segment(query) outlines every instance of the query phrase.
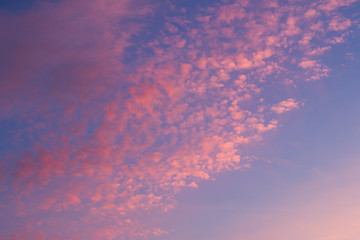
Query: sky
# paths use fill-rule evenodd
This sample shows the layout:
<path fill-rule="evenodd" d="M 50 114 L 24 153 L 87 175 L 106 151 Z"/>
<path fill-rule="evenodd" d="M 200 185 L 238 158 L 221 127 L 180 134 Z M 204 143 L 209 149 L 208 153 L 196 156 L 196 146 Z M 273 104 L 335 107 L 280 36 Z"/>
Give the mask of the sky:
<path fill-rule="evenodd" d="M 185 0 L 1 0 L 0 8 L 0 240 L 281 240 L 358 240 L 360 236 L 360 147 L 360 93 L 360 1 L 352 0 L 199 0 L 195 1 Z"/>

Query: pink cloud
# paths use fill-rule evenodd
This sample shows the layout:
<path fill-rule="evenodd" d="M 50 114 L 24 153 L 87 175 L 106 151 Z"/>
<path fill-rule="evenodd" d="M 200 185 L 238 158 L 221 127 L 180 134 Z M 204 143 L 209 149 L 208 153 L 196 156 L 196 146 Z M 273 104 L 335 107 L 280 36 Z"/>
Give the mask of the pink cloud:
<path fill-rule="evenodd" d="M 312 8 L 311 8 L 305 12 L 305 17 L 308 18 L 312 18 L 318 15 L 319 14 L 317 10 Z"/>
<path fill-rule="evenodd" d="M 306 70 L 306 79 L 325 77 L 328 70 L 316 60 L 306 58 L 312 48 L 319 55 L 329 47 L 311 43 L 318 35 L 318 29 L 309 27 L 320 15 L 311 11 L 311 7 L 276 6 L 267 2 L 262 9 L 252 8 L 251 2 L 224 3 L 219 7 L 204 10 L 203 16 L 198 16 L 196 23 L 183 16 L 169 16 L 158 36 L 137 42 L 132 42 L 142 34 L 143 24 L 135 23 L 142 17 L 150 18 L 156 7 L 127 1 L 94 0 L 88 1 L 76 0 L 42 5 L 24 14 L 2 16 L 3 22 L 11 22 L 1 36 L 9 58 L 4 73 L 6 83 L 0 103 L 4 116 L 26 119 L 27 128 L 19 131 L 20 136 L 26 135 L 31 143 L 17 142 L 20 154 L 12 160 L 13 166 L 7 166 L 12 187 L 6 193 L 19 199 L 16 209 L 29 219 L 35 216 L 34 212 L 44 213 L 41 229 L 53 218 L 47 214 L 57 216 L 52 225 L 67 223 L 69 211 L 81 218 L 76 223 L 77 229 L 59 235 L 59 239 L 83 238 L 104 239 L 138 239 L 167 232 L 141 220 L 145 213 L 153 211 L 165 211 L 174 206 L 174 195 L 185 187 L 197 188 L 200 181 L 211 179 L 216 173 L 250 166 L 249 159 L 241 154 L 246 145 L 260 141 L 265 132 L 276 129 L 280 120 L 278 114 L 299 108 L 299 103 L 292 96 L 271 107 L 266 104 L 266 81 L 283 90 L 283 81 L 274 81 L 283 74 L 292 77 L 300 72 L 298 66 Z M 126 59 L 130 46 L 137 48 L 134 59 Z M 288 53 L 294 49 L 300 53 L 295 56 Z M 281 19 L 287 20 L 281 25 Z"/>
<path fill-rule="evenodd" d="M 233 20 L 238 19 L 245 17 L 244 5 L 247 5 L 246 1 L 240 1 L 240 2 L 233 4 L 229 5 L 225 5 L 221 7 L 220 8 L 217 12 L 217 20 L 220 22 L 224 22 L 228 24 L 230 24 Z"/>
<path fill-rule="evenodd" d="M 290 16 L 287 21 L 285 27 L 284 34 L 290 36 L 295 35 L 300 33 L 300 27 L 299 29 L 296 25 L 297 23 L 297 19 L 293 16 Z"/>
<path fill-rule="evenodd" d="M 300 62 L 299 65 L 301 67 L 305 69 L 312 68 L 316 66 L 317 64 L 318 63 L 314 60 L 304 60 Z"/>
<path fill-rule="evenodd" d="M 355 0 L 328 0 L 323 2 L 322 1 L 318 8 L 326 12 L 330 12 L 335 10 L 339 8 L 339 7 L 348 6 L 357 1 Z"/>
<path fill-rule="evenodd" d="M 131 16 L 132 12 L 124 10 L 124 6 L 130 5 L 129 1 L 120 1 L 116 4 L 109 1 L 78 1 L 64 1 L 52 4 L 39 2 L 37 10 L 26 12 L 19 16 L 15 15 L 1 15 L 2 21 L 10 24 L 3 25 L 4 29 L 1 34 L 1 46 L 7 46 L 2 49 L 7 57 L 1 70 L 6 81 L 1 93 L 0 107 L 6 115 L 15 114 L 18 108 L 29 116 L 39 101 L 43 103 L 37 108 L 44 108 L 46 104 L 55 101 L 59 104 L 74 104 L 67 99 L 69 94 L 78 96 L 81 102 L 86 102 L 104 92 L 107 85 L 114 84 L 114 76 L 121 77 L 117 72 L 123 64 L 117 59 L 128 44 L 127 40 L 138 27 L 134 25 L 132 29 L 123 29 L 114 35 L 109 33 L 116 29 L 112 23 L 114 17 L 121 18 Z M 133 12 L 137 11 L 146 13 L 146 9 L 134 8 Z M 18 31 L 20 26 L 24 31 Z M 22 41 L 25 37 L 28 41 Z"/>
<path fill-rule="evenodd" d="M 283 101 L 270 108 L 274 111 L 279 114 L 283 113 L 284 112 L 299 108 L 299 102 L 296 102 L 295 99 L 290 98 L 288 99 Z"/>
<path fill-rule="evenodd" d="M 352 23 L 350 19 L 342 18 L 338 16 L 335 16 L 331 21 L 329 24 L 329 30 L 334 31 L 342 31 L 348 28 L 352 25 Z"/>
<path fill-rule="evenodd" d="M 325 46 L 327 47 L 318 47 L 315 49 L 309 51 L 308 54 L 311 55 L 318 55 L 322 54 L 326 51 L 330 50 L 332 48 L 329 46 Z"/>

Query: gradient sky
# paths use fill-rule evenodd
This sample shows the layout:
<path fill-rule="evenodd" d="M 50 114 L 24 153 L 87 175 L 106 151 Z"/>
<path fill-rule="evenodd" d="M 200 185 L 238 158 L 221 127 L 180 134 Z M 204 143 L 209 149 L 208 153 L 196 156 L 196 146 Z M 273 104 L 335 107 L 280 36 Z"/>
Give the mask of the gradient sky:
<path fill-rule="evenodd" d="M 0 240 L 11 240 L 234 240 L 360 240 L 360 235 L 360 80 L 360 0 L 254 0 L 163 0 L 2 0 L 0 7 Z"/>

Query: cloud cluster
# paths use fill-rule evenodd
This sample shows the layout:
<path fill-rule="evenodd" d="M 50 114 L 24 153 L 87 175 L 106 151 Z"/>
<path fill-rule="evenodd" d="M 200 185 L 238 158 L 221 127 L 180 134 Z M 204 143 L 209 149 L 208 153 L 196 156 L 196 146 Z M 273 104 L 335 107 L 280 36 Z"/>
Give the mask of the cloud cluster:
<path fill-rule="evenodd" d="M 339 7 L 350 5 L 353 1 L 322 1 L 305 4 L 295 1 L 286 5 L 270 1 L 224 1 L 198 9 L 195 15 L 173 4 L 163 5 L 142 2 L 136 4 L 128 0 L 77 0 L 54 3 L 40 2 L 30 10 L 19 14 L 2 13 L 0 18 L 4 31 L 0 32 L 1 50 L 7 57 L 0 57 L 2 81 L 0 104 L 3 121 L 17 120 L 11 138 L 12 146 L 4 153 L 2 170 L 8 173 L 3 179 L 3 203 L 0 207 L 19 221 L 6 236 L 19 239 L 137 239 L 164 234 L 164 231 L 144 221 L 146 215 L 174 207 L 174 195 L 184 187 L 197 187 L 201 180 L 211 179 L 216 173 L 250 166 L 251 160 L 241 154 L 246 145 L 261 140 L 264 133 L 277 127 L 280 113 L 299 108 L 299 100 L 278 91 L 285 88 L 283 79 L 294 78 L 289 82 L 318 79 L 328 75 L 329 68 L 322 64 L 320 56 L 334 44 L 345 40 L 343 34 L 353 25 L 350 20 L 334 12 Z"/>

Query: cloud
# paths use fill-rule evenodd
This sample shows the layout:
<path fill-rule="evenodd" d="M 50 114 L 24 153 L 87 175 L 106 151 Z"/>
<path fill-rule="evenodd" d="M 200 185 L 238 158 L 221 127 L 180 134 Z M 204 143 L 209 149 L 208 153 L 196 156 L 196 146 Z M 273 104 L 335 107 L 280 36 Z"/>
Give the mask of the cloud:
<path fill-rule="evenodd" d="M 156 214 L 174 207 L 174 196 L 185 187 L 198 187 L 199 182 L 213 178 L 217 173 L 249 166 L 249 158 L 241 154 L 248 144 L 261 141 L 264 133 L 277 128 L 279 114 L 300 107 L 293 95 L 273 106 L 265 91 L 273 91 L 265 83 L 269 82 L 285 93 L 283 78 L 292 78 L 293 82 L 324 77 L 329 70 L 316 57 L 328 48 L 328 38 L 319 39 L 318 28 L 311 29 L 316 18 L 320 18 L 321 8 L 311 11 L 312 7 L 282 6 L 267 3 L 259 7 L 253 3 L 243 1 L 215 4 L 208 8 L 200 9 L 195 19 L 171 9 L 164 10 L 157 4 L 107 0 L 77 1 L 41 2 L 29 11 L 17 14 L 3 13 L 1 17 L 5 31 L 0 33 L 1 45 L 6 57 L 1 57 L 2 67 L 0 71 L 5 80 L 0 103 L 3 119 L 20 121 L 24 127 L 16 128 L 11 140 L 14 144 L 6 153 L 10 160 L 4 166 L 9 174 L 3 179 L 6 201 L 17 199 L 10 208 L 14 215 L 20 213 L 17 229 L 27 228 L 28 236 L 41 230 L 45 236 L 61 239 L 139 239 L 167 233 L 144 218 L 152 213 Z M 75 224 L 64 231 L 54 230 L 54 226 L 68 225 L 68 221 Z M 159 24 L 155 9 L 165 15 L 164 24 Z M 32 219 L 44 222 L 40 225 L 31 225 Z M 316 50 L 318 54 L 310 54 L 314 59 L 309 58 L 309 52 Z"/>
<path fill-rule="evenodd" d="M 329 24 L 329 30 L 336 31 L 342 31 L 350 27 L 352 24 L 350 19 L 342 18 L 338 16 L 335 16 L 331 21 Z"/>
<path fill-rule="evenodd" d="M 28 117 L 33 112 L 38 112 L 45 108 L 51 108 L 51 104 L 55 101 L 57 105 L 70 105 L 77 101 L 86 102 L 108 91 L 108 86 L 114 84 L 114 79 L 121 77 L 120 71 L 122 64 L 119 60 L 125 47 L 130 44 L 127 40 L 139 27 L 134 24 L 130 27 L 121 26 L 121 28 L 114 26 L 115 17 L 120 20 L 131 17 L 135 12 L 140 16 L 146 14 L 146 8 L 132 7 L 129 1 L 123 0 L 119 2 L 94 0 L 89 2 L 79 0 L 75 1 L 63 1 L 59 3 L 51 3 L 43 1 L 36 2 L 36 7 L 19 15 L 4 13 L 0 16 L 1 22 L 5 22 L 9 24 L 3 24 L 0 38 L 2 55 L 0 72 L 5 80 L 1 89 L 0 108 L 4 116 L 10 117 L 21 112 Z M 71 96 L 77 96 L 76 101 Z M 133 10 L 125 10 L 129 7 Z"/>
<path fill-rule="evenodd" d="M 341 7 L 348 6 L 357 1 L 355 0 L 338 0 L 340 1 L 334 0 L 328 0 L 321 2 L 321 3 L 318 8 L 321 10 L 326 12 L 327 13 L 331 12 Z"/>
<path fill-rule="evenodd" d="M 304 60 L 300 62 L 299 65 L 301 67 L 305 69 L 312 68 L 316 66 L 317 64 L 315 60 Z"/>
<path fill-rule="evenodd" d="M 295 101 L 295 99 L 290 98 L 288 99 L 283 101 L 270 108 L 274 111 L 279 114 L 283 113 L 284 112 L 299 108 L 299 103 Z"/>

